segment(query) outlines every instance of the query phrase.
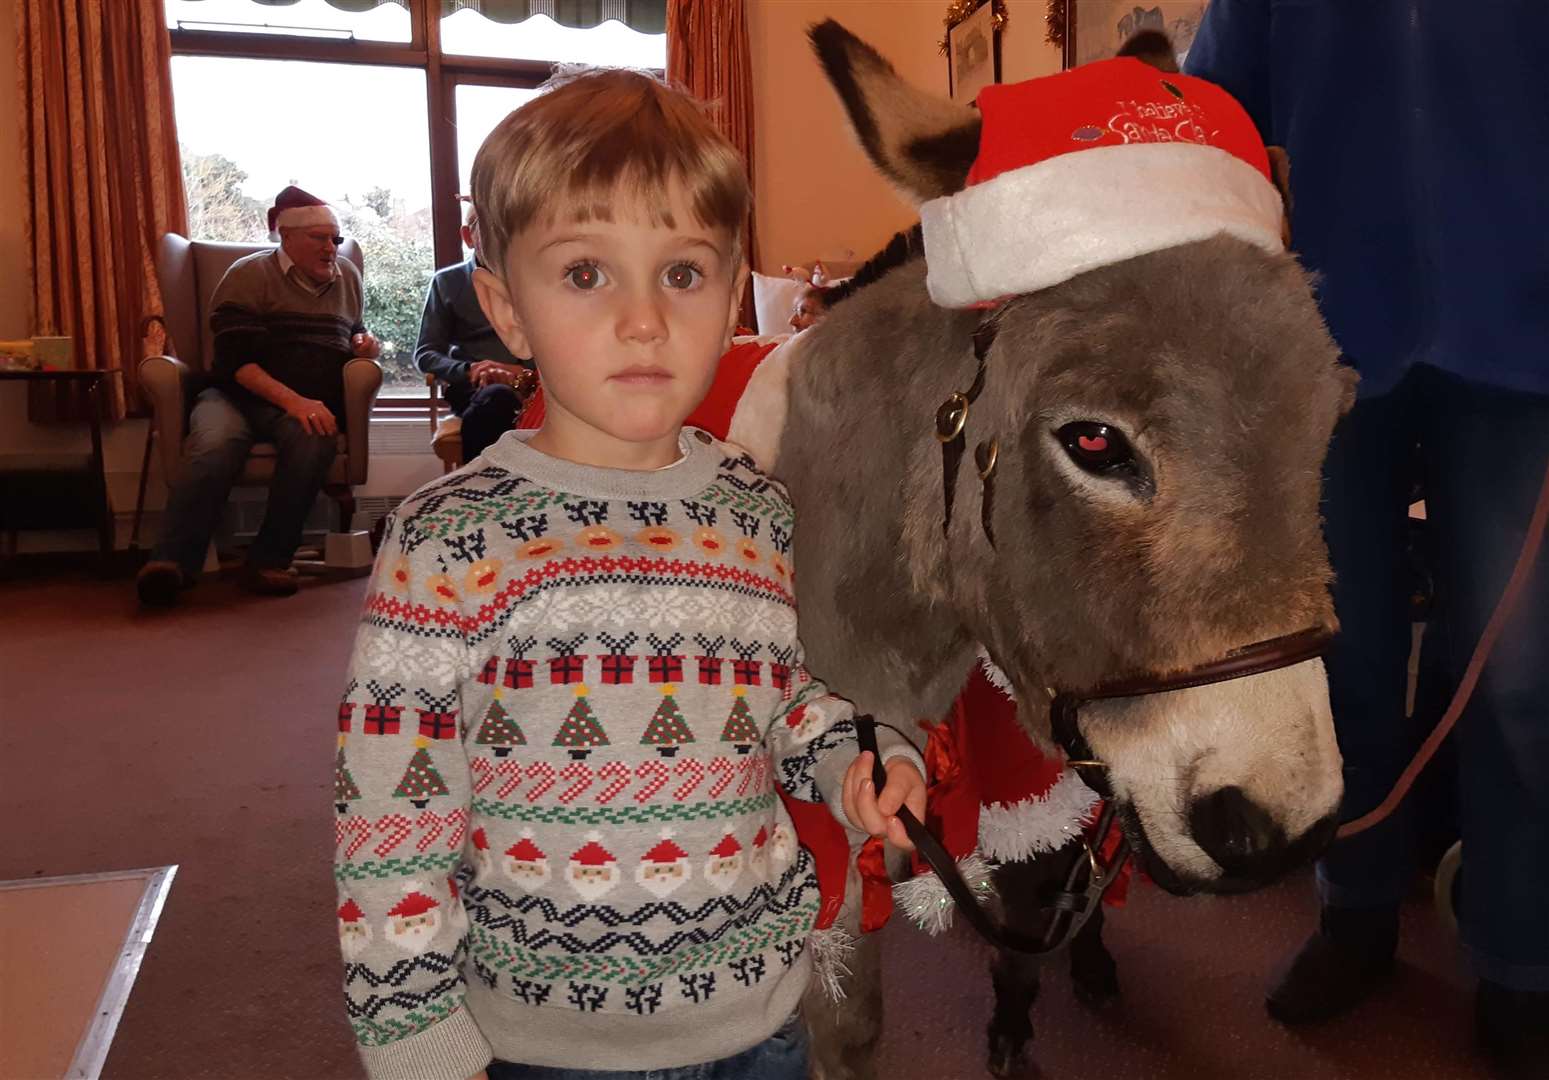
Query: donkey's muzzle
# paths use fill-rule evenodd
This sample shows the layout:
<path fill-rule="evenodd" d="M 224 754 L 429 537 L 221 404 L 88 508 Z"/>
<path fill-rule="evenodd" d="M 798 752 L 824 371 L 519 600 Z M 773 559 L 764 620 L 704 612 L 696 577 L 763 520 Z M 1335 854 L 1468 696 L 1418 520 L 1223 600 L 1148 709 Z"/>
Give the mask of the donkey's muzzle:
<path fill-rule="evenodd" d="M 1290 838 L 1272 816 L 1238 787 L 1229 785 L 1194 800 L 1189 811 L 1190 832 L 1194 842 L 1222 868 L 1222 876 L 1210 884 L 1211 891 L 1230 892 L 1260 887 L 1269 884 L 1317 855 L 1331 841 L 1336 822 L 1333 816 L 1326 817 L 1296 838 Z"/>

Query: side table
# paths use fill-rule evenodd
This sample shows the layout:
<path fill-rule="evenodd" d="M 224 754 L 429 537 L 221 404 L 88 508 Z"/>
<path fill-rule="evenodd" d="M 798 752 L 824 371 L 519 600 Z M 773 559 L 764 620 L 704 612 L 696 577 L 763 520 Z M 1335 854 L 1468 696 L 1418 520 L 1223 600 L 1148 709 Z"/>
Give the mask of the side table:
<path fill-rule="evenodd" d="M 91 453 L 88 461 L 82 469 L 74 471 L 74 475 L 85 481 L 89 491 L 89 516 L 95 520 L 101 556 L 105 564 L 111 558 L 114 547 L 114 533 L 111 509 L 107 494 L 102 429 L 105 416 L 106 394 L 111 380 L 121 376 L 119 370 L 85 369 L 81 370 L 46 370 L 38 371 L 0 370 L 0 383 L 17 381 L 35 384 L 84 387 L 90 405 L 88 418 L 91 438 Z M 20 526 L 31 528 L 50 527 L 50 522 L 28 518 Z M 17 528 L 15 524 L 2 522 L 0 528 Z"/>

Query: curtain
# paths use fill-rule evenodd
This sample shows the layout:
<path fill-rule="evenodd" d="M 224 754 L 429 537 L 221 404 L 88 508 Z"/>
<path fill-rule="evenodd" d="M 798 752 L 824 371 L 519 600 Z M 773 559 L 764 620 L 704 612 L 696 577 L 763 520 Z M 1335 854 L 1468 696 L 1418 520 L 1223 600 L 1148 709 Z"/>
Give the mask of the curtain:
<path fill-rule="evenodd" d="M 163 232 L 188 230 L 170 80 L 170 46 L 162 0 L 19 0 L 17 49 L 23 107 L 23 159 L 29 190 L 26 225 L 32 281 L 34 334 L 73 336 L 75 367 L 119 369 L 125 378 L 109 381 L 111 416 L 121 418 L 125 413 L 126 380 L 132 380 L 140 357 L 164 348 L 159 331 L 142 341 L 141 320 L 161 307 L 153 256 Z"/>
<path fill-rule="evenodd" d="M 546 15 L 561 25 L 576 28 L 589 28 L 610 20 L 618 20 L 636 31 L 647 34 L 662 34 L 665 29 L 667 0 L 440 0 L 441 14 L 445 16 L 466 8 L 474 9 L 490 20 L 503 23 L 517 23 L 535 15 Z M 388 2 L 407 8 L 407 0 L 326 0 L 329 6 L 349 12 L 369 11 Z M 283 7 L 293 4 L 298 0 L 253 0 L 266 6 Z"/>
<path fill-rule="evenodd" d="M 754 174 L 753 87 L 745 0 L 667 0 L 667 74 L 669 82 L 712 106 L 711 116 L 718 128 L 744 157 L 751 185 Z M 750 211 L 746 229 L 746 254 L 749 266 L 758 266 L 753 215 Z M 743 303 L 743 322 L 753 326 L 751 292 L 749 287 Z"/>

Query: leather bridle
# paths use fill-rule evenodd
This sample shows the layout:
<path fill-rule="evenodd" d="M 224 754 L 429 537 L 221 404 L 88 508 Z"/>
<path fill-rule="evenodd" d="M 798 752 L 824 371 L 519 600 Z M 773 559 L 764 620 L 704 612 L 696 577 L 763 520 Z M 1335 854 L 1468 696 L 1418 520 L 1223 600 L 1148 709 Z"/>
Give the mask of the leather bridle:
<path fill-rule="evenodd" d="M 1078 724 L 1080 707 L 1094 701 L 1137 697 L 1210 685 L 1286 668 L 1324 655 L 1333 637 L 1332 630 L 1314 627 L 1254 643 L 1192 668 L 1174 673 L 1147 672 L 1112 678 L 1080 691 L 1049 689 L 1051 734 L 1082 781 L 1105 801 L 1090 838 L 1083 838 L 1085 858 L 1076 858 L 1054 900 L 1042 907 L 1046 919 L 1041 933 L 1034 936 L 998 922 L 981 905 L 981 896 L 964 880 L 953 857 L 904 806 L 897 814 L 915 848 L 941 881 L 959 910 L 989 944 L 1017 953 L 1048 953 L 1068 945 L 1095 911 L 1108 887 L 1117 879 L 1129 854 L 1127 838 L 1121 834 L 1105 863 L 1100 854 L 1116 815 L 1106 764 L 1095 757 Z M 968 414 L 985 387 L 988 352 L 997 332 L 993 316 L 986 316 L 973 332 L 976 375 L 967 390 L 952 393 L 937 410 L 935 436 L 942 448 L 943 534 L 950 530 L 958 473 L 966 450 Z M 981 527 L 990 545 L 995 546 L 992 518 L 995 471 L 999 455 L 998 440 L 994 437 L 976 444 L 975 463 L 983 486 Z M 873 717 L 856 717 L 860 747 L 873 753 L 873 783 L 878 794 L 886 787 L 886 772 L 878 754 Z"/>

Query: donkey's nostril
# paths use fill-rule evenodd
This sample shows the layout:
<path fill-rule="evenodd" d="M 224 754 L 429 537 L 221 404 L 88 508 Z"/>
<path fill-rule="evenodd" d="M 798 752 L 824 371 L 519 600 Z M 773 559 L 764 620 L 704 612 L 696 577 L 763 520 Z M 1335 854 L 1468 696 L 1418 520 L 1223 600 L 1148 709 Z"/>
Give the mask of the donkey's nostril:
<path fill-rule="evenodd" d="M 1197 844 L 1230 875 L 1254 877 L 1288 845 L 1285 833 L 1262 807 L 1249 798 L 1237 786 L 1228 786 L 1195 800 L 1189 811 L 1190 828 Z"/>

